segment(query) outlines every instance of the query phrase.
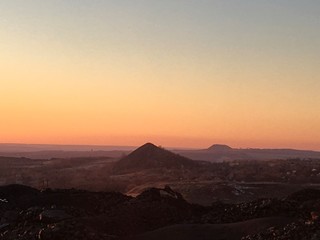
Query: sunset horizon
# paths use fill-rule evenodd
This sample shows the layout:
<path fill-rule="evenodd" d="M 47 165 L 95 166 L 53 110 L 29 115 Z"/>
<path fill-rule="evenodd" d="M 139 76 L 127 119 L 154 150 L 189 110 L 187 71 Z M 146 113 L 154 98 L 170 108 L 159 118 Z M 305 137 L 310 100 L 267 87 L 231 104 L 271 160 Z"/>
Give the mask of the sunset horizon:
<path fill-rule="evenodd" d="M 207 141 L 198 141 L 194 145 L 194 140 L 189 144 L 178 144 L 182 141 L 172 141 L 172 144 L 167 144 L 163 142 L 155 140 L 156 141 L 148 140 L 137 140 L 131 142 L 125 143 L 121 142 L 117 143 L 116 142 L 104 143 L 99 143 L 92 142 L 94 143 L 79 142 L 75 141 L 63 143 L 59 142 L 0 142 L 0 145 L 30 145 L 51 146 L 56 146 L 57 148 L 65 146 L 76 146 L 109 147 L 126 147 L 134 149 L 147 143 L 151 143 L 165 148 L 174 149 L 206 149 L 214 145 L 224 145 L 232 148 L 233 149 L 286 149 L 299 150 L 320 151 L 320 149 L 314 148 L 309 148 L 310 144 L 304 147 L 300 145 L 299 146 L 295 145 L 283 145 L 272 143 L 274 144 L 268 144 L 264 145 L 260 144 L 253 144 L 249 145 L 241 144 L 233 144 L 226 142 L 220 141 L 222 142 L 215 141 L 211 142 Z"/>
<path fill-rule="evenodd" d="M 47 144 L 139 145 L 149 141 L 172 147 L 203 147 L 216 143 L 223 143 L 240 148 L 287 148 L 320 150 L 320 101 L 319 60 L 320 24 L 318 20 L 320 5 L 315 1 L 244 1 L 240 3 L 234 0 L 226 1 L 148 1 L 144 0 L 124 1 L 79 0 L 76 4 L 71 1 L 32 1 L 12 0 L 0 2 L 0 91 L 1 97 L 0 142 Z"/>
<path fill-rule="evenodd" d="M 0 0 L 0 240 L 255 240 L 320 240 L 320 0 L 31 0 Z"/>

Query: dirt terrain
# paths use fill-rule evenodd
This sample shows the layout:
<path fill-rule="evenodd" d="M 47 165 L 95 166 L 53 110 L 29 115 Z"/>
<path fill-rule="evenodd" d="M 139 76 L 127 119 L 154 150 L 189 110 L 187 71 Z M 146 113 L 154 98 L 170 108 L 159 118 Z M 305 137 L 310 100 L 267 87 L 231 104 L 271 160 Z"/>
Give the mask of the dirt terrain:
<path fill-rule="evenodd" d="M 145 191 L 135 198 L 114 192 L 94 192 L 71 189 L 67 190 L 60 189 L 46 189 L 42 191 L 20 185 L 9 185 L 0 188 L 0 239 L 9 240 L 26 240 L 43 239 L 47 240 L 66 239 L 130 239 L 134 240 L 153 239 L 187 239 L 191 240 L 212 238 L 220 240 L 225 239 L 235 240 L 248 239 L 314 239 L 320 237 L 318 217 L 320 204 L 320 191 L 311 189 L 298 192 L 283 199 L 260 199 L 255 201 L 238 204 L 228 204 L 217 202 L 208 207 L 188 203 L 180 193 L 174 191 L 168 186 L 162 189 L 152 188 Z M 294 238 L 301 235 L 305 238 Z"/>
<path fill-rule="evenodd" d="M 116 155 L 111 151 L 109 156 L 89 157 L 79 157 L 41 159 L 33 159 L 21 157 L 0 157 L 0 185 L 17 184 L 27 185 L 38 189 L 49 188 L 72 188 L 99 191 L 118 191 L 132 196 L 136 196 L 146 189 L 152 187 L 163 187 L 168 184 L 175 190 L 181 192 L 188 201 L 201 204 L 208 205 L 217 200 L 232 203 L 237 203 L 245 201 L 251 201 L 261 197 L 282 197 L 305 188 L 320 188 L 320 161 L 316 159 L 255 160 L 238 160 L 223 162 L 215 162 L 195 161 L 149 143 L 128 154 Z M 223 151 L 230 151 L 228 147 L 222 147 Z M 218 150 L 221 151 L 221 146 Z"/>
<path fill-rule="evenodd" d="M 214 235 L 215 239 L 246 240 L 293 239 L 317 239 L 319 235 L 318 215 L 320 211 L 320 179 L 320 161 L 316 159 L 250 160 L 240 160 L 217 162 L 196 161 L 148 143 L 133 151 L 120 157 L 104 156 L 67 158 L 33 159 L 22 157 L 0 157 L 0 217 L 0 238 L 5 240 L 14 239 L 28 240 L 39 239 L 130 239 L 134 240 L 145 239 L 209 239 Z"/>

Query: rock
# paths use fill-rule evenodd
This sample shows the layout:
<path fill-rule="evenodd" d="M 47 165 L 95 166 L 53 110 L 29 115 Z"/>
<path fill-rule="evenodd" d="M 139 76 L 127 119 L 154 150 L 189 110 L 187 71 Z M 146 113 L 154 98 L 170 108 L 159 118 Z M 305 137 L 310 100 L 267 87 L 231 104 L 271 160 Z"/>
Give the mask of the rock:
<path fill-rule="evenodd" d="M 146 190 L 139 195 L 138 195 L 137 199 L 142 199 L 150 201 L 158 201 L 164 199 L 172 199 L 181 201 L 185 201 L 180 193 L 174 191 L 168 186 L 164 186 L 166 187 L 162 189 L 158 188 L 150 188 Z"/>
<path fill-rule="evenodd" d="M 318 220 L 319 218 L 319 212 L 314 211 L 312 212 L 311 213 L 311 220 L 314 221 Z"/>
<path fill-rule="evenodd" d="M 9 207 L 4 204 L 0 204 L 0 212 L 2 219 L 0 223 L 0 240 L 7 240 L 59 240 L 63 239 L 74 240 L 87 240 L 130 239 L 129 237 L 141 234 L 161 228 L 178 224 L 217 224 L 238 223 L 253 219 L 275 217 L 284 217 L 289 220 L 287 225 L 277 225 L 272 221 L 270 227 L 256 231 L 251 235 L 243 236 L 244 240 L 313 240 L 320 239 L 320 200 L 316 191 L 307 191 L 293 195 L 292 199 L 260 199 L 249 202 L 234 204 L 229 204 L 218 202 L 206 207 L 189 203 L 178 193 L 167 186 L 163 188 L 150 188 L 134 198 L 125 196 L 119 193 L 92 192 L 71 190 L 52 190 L 48 192 L 41 192 L 26 204 L 19 204 L 15 198 L 11 198 Z M 250 224 L 249 228 L 256 228 Z M 239 240 L 242 236 L 237 236 Z"/>
<path fill-rule="evenodd" d="M 9 227 L 11 225 L 8 223 L 3 223 L 5 224 L 1 224 L 0 227 L 0 232 L 6 231 Z"/>
<path fill-rule="evenodd" d="M 10 211 L 6 211 L 3 215 L 1 219 L 1 222 L 0 223 L 12 223 L 17 221 L 19 217 L 19 212 L 14 210 Z"/>
<path fill-rule="evenodd" d="M 320 190 L 316 189 L 306 189 L 299 191 L 292 194 L 287 197 L 287 200 L 295 201 L 300 202 L 304 202 L 312 200 L 320 200 Z"/>
<path fill-rule="evenodd" d="M 64 234 L 65 235 L 67 234 L 63 231 L 61 231 L 61 229 L 55 225 L 48 225 L 47 228 L 43 228 L 39 231 L 38 235 L 38 239 L 45 240 L 55 240 L 62 239 Z M 68 237 L 70 236 L 66 236 L 64 237 Z"/>
<path fill-rule="evenodd" d="M 39 216 L 41 222 L 48 223 L 54 223 L 62 221 L 68 219 L 72 218 L 72 216 L 66 213 L 62 210 L 44 210 Z"/>

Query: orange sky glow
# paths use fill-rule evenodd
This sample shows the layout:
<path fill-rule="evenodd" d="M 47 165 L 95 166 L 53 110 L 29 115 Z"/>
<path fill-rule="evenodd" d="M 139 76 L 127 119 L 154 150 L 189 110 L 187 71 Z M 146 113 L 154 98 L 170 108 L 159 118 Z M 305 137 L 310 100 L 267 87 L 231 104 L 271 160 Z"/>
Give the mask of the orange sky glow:
<path fill-rule="evenodd" d="M 250 147 L 295 148 L 320 150 L 320 90 L 319 69 L 320 57 L 319 44 L 320 40 L 319 3 L 312 1 L 259 1 L 255 3 L 251 1 L 190 1 L 137 1 L 135 5 L 127 1 L 51 1 L 27 1 L 12 0 L 0 2 L 0 142 L 23 143 L 124 145 L 138 145 L 148 142 L 170 147 L 207 147 L 215 143 L 223 143 L 236 147 Z"/>

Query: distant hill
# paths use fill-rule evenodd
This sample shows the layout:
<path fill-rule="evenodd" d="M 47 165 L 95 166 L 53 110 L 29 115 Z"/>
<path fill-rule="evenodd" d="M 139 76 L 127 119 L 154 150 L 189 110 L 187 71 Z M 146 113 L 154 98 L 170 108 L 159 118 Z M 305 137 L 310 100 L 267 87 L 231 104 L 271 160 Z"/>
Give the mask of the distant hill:
<path fill-rule="evenodd" d="M 238 160 L 274 160 L 297 159 L 295 158 L 304 159 L 320 159 L 320 152 L 308 150 L 284 149 L 269 149 L 249 148 L 245 149 L 231 148 L 230 146 L 221 144 L 215 144 L 206 149 L 194 150 L 179 150 L 173 151 L 190 159 L 197 160 L 215 162 L 229 161 Z"/>
<path fill-rule="evenodd" d="M 127 172 L 143 170 L 155 168 L 189 168 L 198 165 L 198 163 L 192 160 L 169 151 L 162 148 L 158 147 L 151 143 L 146 143 L 128 155 L 124 157 L 117 162 L 114 167 L 114 172 Z"/>
<path fill-rule="evenodd" d="M 231 146 L 221 144 L 215 144 L 211 146 L 206 150 L 213 151 L 228 151 L 233 149 L 230 147 Z"/>
<path fill-rule="evenodd" d="M 90 158 L 95 157 L 108 157 L 116 159 L 120 159 L 122 156 L 127 155 L 137 147 L 129 146 L 120 146 L 86 145 L 59 145 L 37 144 L 20 144 L 0 143 L 0 156 L 11 157 L 24 157 L 34 159 L 68 158 L 73 158 L 86 157 Z M 175 153 L 188 159 L 213 162 L 217 162 L 239 160 L 276 160 L 293 159 L 297 158 L 302 159 L 320 159 L 320 152 L 318 151 L 287 149 L 274 149 L 244 148 L 246 149 L 233 148 L 224 144 L 215 144 L 205 149 L 170 149 L 171 153 Z M 156 147 L 154 144 L 145 144 L 151 146 Z"/>

